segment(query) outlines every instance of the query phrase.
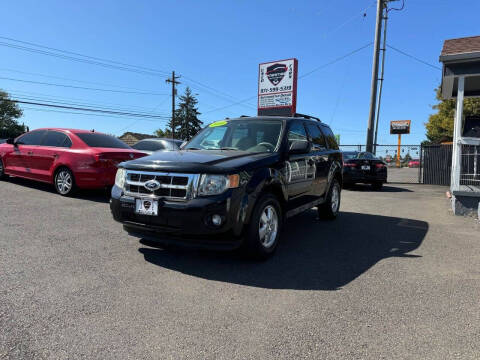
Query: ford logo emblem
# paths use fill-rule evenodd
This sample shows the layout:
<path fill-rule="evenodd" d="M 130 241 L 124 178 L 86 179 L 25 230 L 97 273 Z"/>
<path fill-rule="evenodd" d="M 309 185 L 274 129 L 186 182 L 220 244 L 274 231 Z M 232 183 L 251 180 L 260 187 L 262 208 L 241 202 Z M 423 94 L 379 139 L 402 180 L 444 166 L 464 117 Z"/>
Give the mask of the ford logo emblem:
<path fill-rule="evenodd" d="M 152 192 L 157 190 L 160 189 L 161 185 L 157 180 L 150 180 L 146 182 L 145 181 L 144 186 L 147 190 L 152 191 Z"/>

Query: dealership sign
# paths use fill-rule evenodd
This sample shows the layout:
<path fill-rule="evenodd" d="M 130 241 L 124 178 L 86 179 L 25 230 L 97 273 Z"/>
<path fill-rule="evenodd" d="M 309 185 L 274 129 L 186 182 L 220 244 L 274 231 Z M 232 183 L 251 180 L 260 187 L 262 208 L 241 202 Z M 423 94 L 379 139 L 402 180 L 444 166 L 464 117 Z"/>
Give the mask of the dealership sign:
<path fill-rule="evenodd" d="M 274 115 L 293 116 L 296 112 L 297 81 L 298 63 L 297 59 L 288 59 L 266 63 L 259 64 L 258 100 L 258 115 Z"/>
<path fill-rule="evenodd" d="M 391 121 L 390 126 L 390 134 L 408 134 L 410 133 L 410 129 L 411 121 L 409 120 L 400 120 L 398 121 Z"/>

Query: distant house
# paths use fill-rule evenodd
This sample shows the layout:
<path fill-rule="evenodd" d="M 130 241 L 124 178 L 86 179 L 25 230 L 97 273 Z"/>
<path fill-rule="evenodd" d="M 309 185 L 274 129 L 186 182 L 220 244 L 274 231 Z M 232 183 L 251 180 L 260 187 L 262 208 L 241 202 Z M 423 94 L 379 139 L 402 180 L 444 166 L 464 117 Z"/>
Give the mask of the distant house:
<path fill-rule="evenodd" d="M 137 143 L 138 141 L 149 138 L 154 138 L 155 136 L 151 134 L 144 134 L 131 132 L 127 132 L 125 133 L 118 138 L 127 144 L 127 145 L 131 146 Z"/>

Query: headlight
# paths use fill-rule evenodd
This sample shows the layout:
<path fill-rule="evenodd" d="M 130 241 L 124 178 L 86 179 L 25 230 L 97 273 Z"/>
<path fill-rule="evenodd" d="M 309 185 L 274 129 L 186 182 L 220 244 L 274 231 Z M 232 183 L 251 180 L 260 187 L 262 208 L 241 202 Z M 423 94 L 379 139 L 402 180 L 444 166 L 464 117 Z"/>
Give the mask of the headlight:
<path fill-rule="evenodd" d="M 217 195 L 222 193 L 229 188 L 235 188 L 239 186 L 239 175 L 216 175 L 202 174 L 199 185 L 197 194 L 200 196 Z"/>
<path fill-rule="evenodd" d="M 123 189 L 125 182 L 125 180 L 126 172 L 124 168 L 118 168 L 115 179 L 115 185 L 120 188 Z"/>

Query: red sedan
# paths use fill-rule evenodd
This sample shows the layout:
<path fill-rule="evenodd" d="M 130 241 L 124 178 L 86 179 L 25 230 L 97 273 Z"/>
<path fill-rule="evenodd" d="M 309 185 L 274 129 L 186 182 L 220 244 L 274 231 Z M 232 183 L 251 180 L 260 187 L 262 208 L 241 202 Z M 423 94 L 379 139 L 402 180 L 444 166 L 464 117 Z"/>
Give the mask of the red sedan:
<path fill-rule="evenodd" d="M 113 136 L 91 131 L 67 129 L 52 128 L 50 129 L 39 129 L 24 134 L 15 139 L 8 139 L 6 143 L 0 144 L 0 178 L 10 175 L 54 184 L 56 191 L 62 195 L 70 195 L 75 188 L 100 188 L 114 185 L 116 166 L 119 162 L 135 159 L 147 155 L 139 151 L 133 149 Z"/>

